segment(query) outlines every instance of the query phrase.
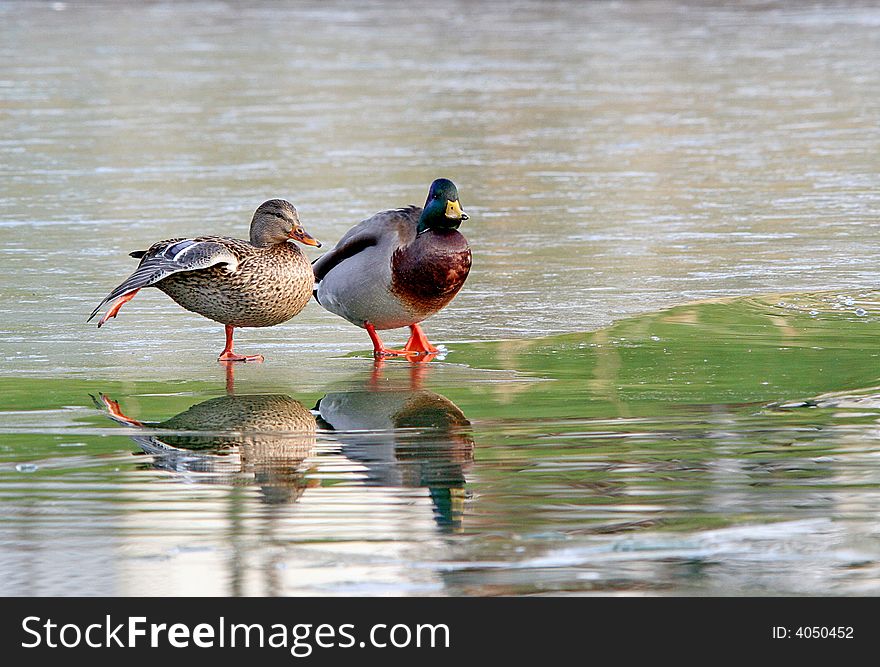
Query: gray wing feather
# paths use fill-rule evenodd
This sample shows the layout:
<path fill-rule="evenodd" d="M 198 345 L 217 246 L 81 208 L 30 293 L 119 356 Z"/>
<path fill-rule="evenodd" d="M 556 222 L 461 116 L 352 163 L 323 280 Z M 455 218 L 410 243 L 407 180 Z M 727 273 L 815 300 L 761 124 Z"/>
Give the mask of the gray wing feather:
<path fill-rule="evenodd" d="M 416 226 L 421 210 L 417 207 L 411 206 L 406 208 L 383 211 L 359 223 L 347 231 L 333 248 L 315 261 L 313 267 L 316 281 L 320 281 L 331 270 L 345 260 L 367 248 L 379 244 L 386 238 L 400 245 L 410 242 L 416 235 Z"/>
<path fill-rule="evenodd" d="M 224 244 L 214 241 L 203 241 L 188 239 L 174 239 L 155 244 L 145 252 L 135 272 L 113 290 L 93 311 L 87 321 L 91 321 L 105 304 L 131 291 L 152 285 L 175 273 L 198 270 L 225 263 L 231 273 L 237 269 L 240 260 Z"/>

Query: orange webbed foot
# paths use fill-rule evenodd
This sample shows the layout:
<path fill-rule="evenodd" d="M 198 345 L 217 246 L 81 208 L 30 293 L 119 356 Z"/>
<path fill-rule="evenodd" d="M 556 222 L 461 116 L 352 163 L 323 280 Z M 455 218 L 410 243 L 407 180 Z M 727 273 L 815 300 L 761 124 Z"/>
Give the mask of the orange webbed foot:
<path fill-rule="evenodd" d="M 218 358 L 218 362 L 257 362 L 259 363 L 264 362 L 264 355 L 241 355 L 227 352 L 223 352 Z"/>
<path fill-rule="evenodd" d="M 246 362 L 250 361 L 257 362 L 264 362 L 264 355 L 243 355 L 235 354 L 233 350 L 233 339 L 234 327 L 231 325 L 225 325 L 226 341 L 226 345 L 222 353 L 218 358 L 218 362 Z"/>
<path fill-rule="evenodd" d="M 382 359 L 387 357 L 402 356 L 407 356 L 413 353 L 403 350 L 399 350 L 386 348 L 378 335 L 374 326 L 370 322 L 365 322 L 364 327 L 370 336 L 374 348 L 373 353 L 375 359 Z"/>
<path fill-rule="evenodd" d="M 373 350 L 374 358 L 379 359 L 383 359 L 388 357 L 407 356 L 413 353 L 403 350 L 401 350 L 386 348 L 383 346 L 379 348 Z"/>
<path fill-rule="evenodd" d="M 429 342 L 421 327 L 417 324 L 410 325 L 411 335 L 404 349 L 408 354 L 431 355 L 436 355 L 440 350 Z"/>

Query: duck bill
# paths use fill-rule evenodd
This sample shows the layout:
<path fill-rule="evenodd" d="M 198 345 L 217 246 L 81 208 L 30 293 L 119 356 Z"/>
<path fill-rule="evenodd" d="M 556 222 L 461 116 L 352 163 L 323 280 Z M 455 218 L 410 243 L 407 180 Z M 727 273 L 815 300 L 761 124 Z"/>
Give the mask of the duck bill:
<path fill-rule="evenodd" d="M 305 245 L 320 248 L 323 244 L 302 229 L 294 229 L 291 234 L 291 238 Z"/>
<path fill-rule="evenodd" d="M 445 213 L 445 217 L 452 220 L 464 221 L 469 219 L 469 216 L 462 210 L 458 199 L 453 201 L 448 201 Z"/>

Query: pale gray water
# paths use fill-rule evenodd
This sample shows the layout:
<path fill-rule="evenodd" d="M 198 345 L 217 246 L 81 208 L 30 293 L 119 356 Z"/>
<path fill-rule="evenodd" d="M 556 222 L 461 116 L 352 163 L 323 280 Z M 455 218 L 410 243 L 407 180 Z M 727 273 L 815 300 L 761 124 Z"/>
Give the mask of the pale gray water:
<path fill-rule="evenodd" d="M 880 285 L 880 8 L 873 3 L 655 2 L 254 3 L 2 3 L 0 9 L 0 374 L 9 392 L 24 375 L 31 383 L 5 402 L 2 461 L 9 520 L 0 539 L 0 568 L 11 593 L 466 593 L 647 590 L 698 592 L 876 592 L 877 539 L 866 518 L 875 510 L 872 424 L 835 426 L 863 437 L 853 471 L 822 443 L 839 502 L 825 507 L 820 486 L 770 504 L 745 482 L 751 449 L 703 452 L 711 509 L 732 518 L 722 527 L 707 518 L 704 500 L 665 494 L 649 506 L 617 496 L 617 482 L 572 480 L 565 468 L 635 470 L 635 496 L 653 493 L 655 458 L 680 462 L 679 453 L 594 452 L 592 435 L 559 436 L 559 423 L 528 406 L 562 410 L 566 401 L 520 405 L 540 364 L 515 357 L 528 343 L 500 347 L 493 372 L 458 343 L 596 330 L 617 320 L 698 299 L 785 291 L 834 290 L 855 296 Z M 426 383 L 475 422 L 474 464 L 458 465 L 455 489 L 464 535 L 452 538 L 433 514 L 424 485 L 408 486 L 394 475 L 376 480 L 336 437 L 319 436 L 307 488 L 295 504 L 267 507 L 255 485 L 203 484 L 132 457 L 138 446 L 96 411 L 87 394 L 107 391 L 137 418 L 161 420 L 224 391 L 221 327 L 181 310 L 157 291 L 142 293 L 100 332 L 84 320 L 96 303 L 134 267 L 126 253 L 166 237 L 205 233 L 244 236 L 255 206 L 277 195 L 294 201 L 309 232 L 331 245 L 349 226 L 381 209 L 423 202 L 429 182 L 440 175 L 456 180 L 469 221 L 463 229 L 474 247 L 474 271 L 458 299 L 425 327 L 433 340 L 454 345 L 447 362 L 432 367 Z M 307 408 L 345 379 L 367 382 L 369 361 L 338 357 L 370 346 L 364 333 L 313 304 L 285 326 L 237 334 L 238 351 L 265 353 L 267 364 L 236 369 L 239 394 L 291 394 Z M 691 413 L 671 414 L 660 400 L 630 435 L 653 442 Z M 731 396 L 692 401 L 714 405 L 808 398 L 801 386 L 745 399 L 747 378 Z M 619 540 L 581 531 L 615 513 L 648 532 Z M 675 540 L 652 531 L 654 512 L 686 516 L 697 513 L 693 529 L 675 523 Z M 808 391 L 867 389 L 872 380 L 856 372 Z M 628 418 L 629 402 L 607 408 L 566 411 L 566 417 Z M 635 380 L 677 396 L 687 372 Z M 583 384 L 600 393 L 614 386 L 614 362 Z M 728 427 L 747 442 L 754 434 L 738 415 Z M 226 574 L 207 583 L 191 575 L 216 566 Z M 519 435 L 519 418 L 528 423 L 521 451 L 506 444 Z M 713 576 L 690 572 L 695 561 L 714 564 Z M 717 436 L 712 425 L 692 440 L 698 447 Z M 543 444 L 575 448 L 557 458 Z M 848 495 L 860 479 L 868 496 Z"/>

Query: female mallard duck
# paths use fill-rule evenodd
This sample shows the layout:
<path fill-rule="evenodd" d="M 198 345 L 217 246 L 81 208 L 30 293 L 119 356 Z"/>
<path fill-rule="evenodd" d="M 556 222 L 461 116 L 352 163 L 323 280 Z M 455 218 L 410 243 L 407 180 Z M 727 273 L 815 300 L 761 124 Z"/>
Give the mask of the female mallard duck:
<path fill-rule="evenodd" d="M 375 356 L 430 354 L 439 351 L 428 340 L 418 324 L 447 305 L 461 288 L 471 268 L 471 250 L 457 227 L 469 217 L 462 211 L 456 186 L 446 178 L 432 182 L 424 209 L 413 206 L 380 212 L 349 230 L 333 249 L 314 262 L 315 299 L 326 309 L 367 330 L 373 343 Z M 411 336 L 403 350 L 386 349 L 375 330 L 410 327 Z"/>
<path fill-rule="evenodd" d="M 217 474 L 223 484 L 254 480 L 259 484 L 268 502 L 289 502 L 298 498 L 308 484 L 302 464 L 311 453 L 316 440 L 316 418 L 303 404 L 287 395 L 231 395 L 214 398 L 192 406 L 187 410 L 162 422 L 142 422 L 124 414 L 118 402 L 101 393 L 99 405 L 103 404 L 111 419 L 121 424 L 151 432 L 131 436 L 144 452 L 154 457 L 153 466 L 183 474 L 195 472 Z"/>
<path fill-rule="evenodd" d="M 130 256 L 141 259 L 137 270 L 105 298 L 91 314 L 90 321 L 106 303 L 113 302 L 98 323 L 99 328 L 111 318 L 144 287 L 155 286 L 183 307 L 226 326 L 226 345 L 218 361 L 263 361 L 262 355 L 243 356 L 233 353 L 233 331 L 235 327 L 264 327 L 277 325 L 292 318 L 302 310 L 310 298 L 314 281 L 309 261 L 298 247 L 286 241 L 293 239 L 307 245 L 321 247 L 320 243 L 303 230 L 294 206 L 284 200 L 274 199 L 263 203 L 255 212 L 250 227 L 250 241 L 216 236 L 171 239 L 155 243 L 148 250 L 131 252 Z"/>

